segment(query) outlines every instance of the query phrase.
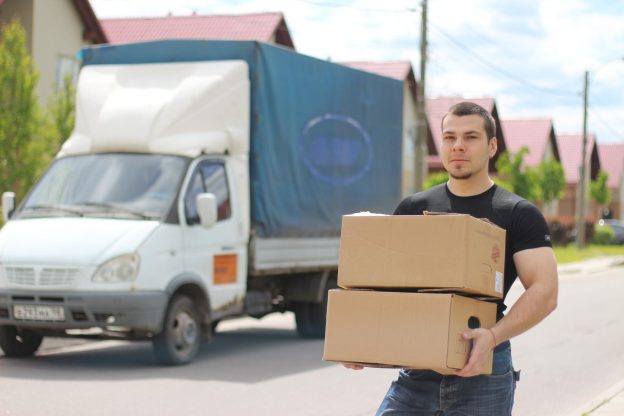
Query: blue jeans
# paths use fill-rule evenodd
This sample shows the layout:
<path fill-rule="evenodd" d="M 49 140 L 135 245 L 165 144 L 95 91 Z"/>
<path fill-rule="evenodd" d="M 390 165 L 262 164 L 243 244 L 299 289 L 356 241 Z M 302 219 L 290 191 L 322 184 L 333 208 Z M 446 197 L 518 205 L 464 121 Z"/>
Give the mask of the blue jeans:
<path fill-rule="evenodd" d="M 519 378 L 519 372 L 515 372 L 512 364 L 510 343 L 506 341 L 495 349 L 494 354 L 492 375 L 483 375 L 465 378 L 451 375 L 447 376 L 428 370 L 401 370 L 398 379 L 393 382 L 378 410 L 376 416 L 495 416 L 511 416 L 516 383 Z"/>

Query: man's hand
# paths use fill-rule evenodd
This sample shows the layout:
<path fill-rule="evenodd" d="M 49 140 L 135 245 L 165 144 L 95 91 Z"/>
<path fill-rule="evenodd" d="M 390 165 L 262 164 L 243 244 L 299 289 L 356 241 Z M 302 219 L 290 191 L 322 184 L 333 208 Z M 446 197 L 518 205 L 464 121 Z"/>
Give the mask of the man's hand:
<path fill-rule="evenodd" d="M 356 364 L 352 363 L 342 363 L 343 366 L 348 369 L 355 370 L 361 370 L 365 368 L 363 365 Z"/>
<path fill-rule="evenodd" d="M 480 328 L 469 330 L 462 333 L 461 338 L 469 342 L 472 341 L 472 347 L 468 361 L 462 370 L 455 370 L 455 375 L 463 377 L 471 377 L 481 374 L 484 365 L 488 354 L 495 346 L 495 340 L 493 334 L 488 329 Z"/>

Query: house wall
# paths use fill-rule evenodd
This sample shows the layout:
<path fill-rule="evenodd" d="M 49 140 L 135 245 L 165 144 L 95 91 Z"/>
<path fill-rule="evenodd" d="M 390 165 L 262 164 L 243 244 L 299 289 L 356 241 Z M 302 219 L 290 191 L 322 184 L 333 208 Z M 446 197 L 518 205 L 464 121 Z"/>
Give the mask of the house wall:
<path fill-rule="evenodd" d="M 32 54 L 40 74 L 38 89 L 41 102 L 44 106 L 53 95 L 57 87 L 61 85 L 65 75 L 70 75 L 75 80 L 80 65 L 75 54 L 88 43 L 83 41 L 83 25 L 79 14 L 71 0 L 34 0 L 33 37 L 33 45 Z"/>
<path fill-rule="evenodd" d="M 27 44 L 28 50 L 32 55 L 32 40 L 33 18 L 33 4 L 35 0 L 5 0 L 5 1 L 0 8 L 0 27 L 10 23 L 14 18 L 18 18 L 27 35 Z"/>

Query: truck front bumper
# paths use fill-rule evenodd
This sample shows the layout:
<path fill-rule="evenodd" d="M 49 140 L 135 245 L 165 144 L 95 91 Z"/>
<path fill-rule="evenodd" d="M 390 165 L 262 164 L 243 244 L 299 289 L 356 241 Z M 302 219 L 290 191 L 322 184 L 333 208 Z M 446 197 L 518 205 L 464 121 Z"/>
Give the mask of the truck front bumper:
<path fill-rule="evenodd" d="M 13 291 L 1 290 L 0 295 L 0 325 L 13 325 L 21 327 L 55 330 L 120 327 L 130 330 L 153 332 L 160 332 L 167 305 L 168 297 L 165 292 L 155 291 L 128 292 L 55 292 Z M 16 309 L 42 312 L 51 311 L 55 312 L 54 316 L 43 313 L 35 314 L 21 319 L 16 316 Z M 59 313 L 62 308 L 62 312 L 60 320 Z"/>

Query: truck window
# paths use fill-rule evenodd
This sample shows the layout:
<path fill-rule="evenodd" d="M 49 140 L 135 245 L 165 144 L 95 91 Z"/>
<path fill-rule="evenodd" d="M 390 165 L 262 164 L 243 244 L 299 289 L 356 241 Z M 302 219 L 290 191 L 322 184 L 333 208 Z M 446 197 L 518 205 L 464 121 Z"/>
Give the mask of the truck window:
<path fill-rule="evenodd" d="M 199 224 L 199 219 L 196 207 L 196 199 L 199 194 L 205 192 L 213 193 L 216 196 L 218 208 L 218 221 L 222 221 L 231 217 L 231 207 L 229 191 L 226 172 L 223 164 L 210 161 L 202 162 L 194 174 L 189 186 L 185 199 L 185 211 L 188 225 Z"/>
<path fill-rule="evenodd" d="M 183 157 L 152 154 L 107 153 L 66 157 L 56 160 L 40 181 L 35 186 L 22 207 L 20 215 L 26 217 L 33 217 L 65 215 L 70 212 L 83 216 L 116 217 L 143 219 L 159 219 L 166 213 L 173 202 L 189 160 Z"/>

